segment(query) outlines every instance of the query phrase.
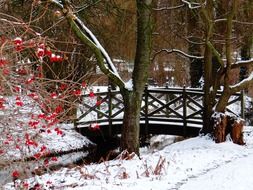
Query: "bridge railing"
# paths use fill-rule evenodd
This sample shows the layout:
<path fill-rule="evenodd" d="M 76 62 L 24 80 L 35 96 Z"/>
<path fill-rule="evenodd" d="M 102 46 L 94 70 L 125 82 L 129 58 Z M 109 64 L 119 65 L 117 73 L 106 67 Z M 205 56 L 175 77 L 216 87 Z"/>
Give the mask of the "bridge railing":
<path fill-rule="evenodd" d="M 146 87 L 144 91 L 141 110 L 141 117 L 140 119 L 141 123 L 145 125 L 144 133 L 146 134 L 150 133 L 148 125 L 152 123 L 159 123 L 162 125 L 177 125 L 183 127 L 184 135 L 186 132 L 188 127 L 202 127 L 203 123 L 203 100 L 204 94 L 201 89 L 186 88 L 152 87 Z M 75 123 L 77 127 L 82 126 L 88 126 L 93 123 L 97 123 L 101 125 L 108 125 L 108 134 L 112 134 L 112 125 L 122 123 L 124 110 L 123 99 L 119 91 L 120 90 L 112 90 L 109 85 L 107 92 L 96 92 L 94 97 L 91 99 L 87 93 L 81 97 L 80 112 L 78 117 Z M 241 114 L 243 118 L 243 93 L 235 93 L 230 99 L 228 104 L 227 111 L 237 116 L 239 115 L 230 107 L 238 102 L 241 102 L 242 112 Z M 221 95 L 221 91 L 217 93 L 217 98 Z"/>
<path fill-rule="evenodd" d="M 181 125 L 185 134 L 188 126 L 193 126 L 198 127 L 202 126 L 203 122 L 202 123 L 203 108 L 202 104 L 203 98 L 203 92 L 198 89 L 176 88 L 170 88 L 166 87 L 164 88 L 149 88 L 151 89 L 146 88 L 144 95 L 145 99 L 145 103 L 142 110 L 145 110 L 145 112 L 141 112 L 141 116 L 145 118 L 145 130 L 147 133 L 148 129 L 149 122 L 154 122 L 156 121 L 169 123 L 171 125 Z"/>

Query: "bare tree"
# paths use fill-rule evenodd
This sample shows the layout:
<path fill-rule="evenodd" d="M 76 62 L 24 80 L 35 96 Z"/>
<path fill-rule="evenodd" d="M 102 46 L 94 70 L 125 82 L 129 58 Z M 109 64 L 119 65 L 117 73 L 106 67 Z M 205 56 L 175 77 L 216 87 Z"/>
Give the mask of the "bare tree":
<path fill-rule="evenodd" d="M 205 50 L 204 77 L 205 81 L 204 88 L 205 94 L 204 105 L 205 105 L 203 133 L 213 132 L 214 128 L 216 124 L 210 124 L 210 119 L 213 112 L 219 112 L 225 114 L 227 104 L 231 95 L 237 92 L 246 88 L 253 82 L 253 74 L 251 74 L 245 79 L 239 83 L 235 84 L 231 84 L 231 72 L 235 69 L 240 67 L 240 66 L 252 64 L 253 60 L 243 61 L 239 60 L 233 57 L 233 51 L 236 41 L 234 37 L 236 31 L 233 30 L 237 12 L 240 2 L 236 0 L 233 0 L 224 2 L 226 8 L 225 13 L 222 18 L 216 20 L 215 13 L 215 5 L 213 1 L 206 1 L 206 6 L 201 7 L 201 12 L 205 26 L 206 35 L 205 38 Z M 224 50 L 225 54 L 223 58 L 222 52 L 215 48 L 214 44 L 215 24 L 222 21 L 225 26 L 225 31 L 223 39 L 224 43 Z M 214 56 L 220 65 L 215 78 L 213 82 L 212 77 L 212 60 Z M 215 102 L 217 91 L 221 84 L 223 87 L 223 91 L 216 104 Z"/>
<path fill-rule="evenodd" d="M 188 35 L 194 31 L 192 30 L 204 30 L 204 36 L 201 31 L 197 31 L 200 42 L 189 46 L 188 53 L 182 51 L 178 49 L 167 49 L 159 50 L 169 53 L 177 53 L 196 61 L 200 63 L 203 58 L 204 90 L 204 110 L 203 117 L 204 123 L 202 131 L 204 133 L 212 133 L 214 130 L 214 125 L 210 122 L 214 112 L 218 112 L 225 113 L 229 98 L 235 93 L 248 87 L 252 82 L 252 74 L 239 83 L 234 83 L 233 74 L 235 70 L 242 66 L 247 66 L 252 64 L 252 60 L 241 60 L 234 56 L 234 52 L 238 52 L 238 48 L 245 44 L 250 47 L 249 43 L 241 43 L 240 39 L 246 39 L 242 36 L 248 36 L 251 40 L 253 36 L 242 34 L 239 29 L 238 24 L 247 28 L 253 24 L 244 19 L 246 17 L 238 18 L 238 13 L 244 11 L 239 9 L 242 5 L 247 6 L 247 11 L 252 12 L 252 6 L 246 1 L 239 1 L 235 0 L 225 1 L 191 1 L 186 1 L 182 0 L 181 2 L 189 9 L 188 22 Z M 203 43 L 204 45 L 204 55 L 201 57 L 201 49 L 197 46 Z M 222 88 L 223 90 L 221 97 L 217 99 L 217 91 Z M 191 37 L 190 43 L 195 40 Z M 192 55 L 197 52 L 199 55 Z"/>
<path fill-rule="evenodd" d="M 148 68 L 150 63 L 151 41 L 152 29 L 151 14 L 152 4 L 152 0 L 136 0 L 137 14 L 137 43 L 134 67 L 133 75 L 131 80 L 127 83 L 123 81 L 119 75 L 108 54 L 102 46 L 95 36 L 77 16 L 69 1 L 57 1 L 55 0 L 50 2 L 54 2 L 62 11 L 71 26 L 73 30 L 83 43 L 89 46 L 89 47 L 95 55 L 99 66 L 102 72 L 109 77 L 110 80 L 119 87 L 123 97 L 125 110 L 124 111 L 124 117 L 123 121 L 122 132 L 121 149 L 124 150 L 126 149 L 130 152 L 134 152 L 139 154 L 139 136 L 140 124 L 139 124 L 142 96 L 147 79 L 148 75 Z"/>

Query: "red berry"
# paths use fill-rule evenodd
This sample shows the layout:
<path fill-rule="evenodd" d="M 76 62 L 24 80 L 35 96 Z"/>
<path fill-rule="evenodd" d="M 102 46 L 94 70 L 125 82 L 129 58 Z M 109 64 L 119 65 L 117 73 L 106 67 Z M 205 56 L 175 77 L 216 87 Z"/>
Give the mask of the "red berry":
<path fill-rule="evenodd" d="M 37 51 L 37 55 L 40 59 L 41 58 L 43 57 L 45 53 L 44 49 L 40 48 L 38 48 Z"/>
<path fill-rule="evenodd" d="M 81 85 L 84 89 L 87 85 L 86 82 L 83 81 L 81 84 Z"/>
<path fill-rule="evenodd" d="M 33 157 L 36 159 L 38 159 L 42 156 L 41 153 L 36 153 L 36 155 L 35 153 Z"/>
<path fill-rule="evenodd" d="M 16 169 L 15 171 L 13 171 L 12 176 L 13 178 L 17 178 L 21 175 L 20 174 Z"/>
<path fill-rule="evenodd" d="M 38 47 L 44 50 L 45 48 L 45 44 L 44 43 L 40 43 Z"/>
<path fill-rule="evenodd" d="M 7 68 L 3 69 L 2 73 L 4 74 L 2 75 L 9 75 L 10 73 L 9 69 L 5 69 Z"/>
<path fill-rule="evenodd" d="M 58 161 L 57 157 L 52 157 L 51 160 L 54 161 Z"/>
<path fill-rule="evenodd" d="M 100 106 L 102 103 L 101 99 L 100 101 L 99 99 L 96 103 L 96 106 Z"/>
<path fill-rule="evenodd" d="M 50 98 L 56 99 L 57 97 L 58 96 L 56 92 L 52 92 L 50 96 L 52 97 Z"/>
<path fill-rule="evenodd" d="M 56 62 L 62 62 L 63 61 L 63 57 L 62 57 L 59 55 L 57 55 L 56 58 Z"/>
<path fill-rule="evenodd" d="M 79 89 L 77 89 L 73 91 L 73 94 L 76 96 L 80 96 L 81 94 L 81 90 Z"/>
<path fill-rule="evenodd" d="M 94 96 L 95 98 L 95 95 L 93 91 L 92 90 L 89 94 L 89 97 L 93 98 Z"/>
<path fill-rule="evenodd" d="M 56 114 L 57 113 L 61 113 L 63 110 L 62 106 L 60 105 L 58 105 L 55 109 Z"/>
<path fill-rule="evenodd" d="M 21 107 L 25 104 L 21 101 L 16 101 L 16 105 L 20 107 Z"/>
<path fill-rule="evenodd" d="M 20 37 L 16 37 L 14 40 L 14 44 L 19 45 L 23 43 L 23 41 Z"/>
<path fill-rule="evenodd" d="M 50 60 L 51 62 L 55 62 L 57 58 L 56 59 L 56 55 L 52 53 L 50 57 Z"/>
<path fill-rule="evenodd" d="M 7 60 L 4 58 L 0 58 L 0 67 L 4 67 L 7 63 Z"/>
<path fill-rule="evenodd" d="M 43 145 L 40 150 L 42 152 L 46 150 L 48 148 L 44 145 Z"/>
<path fill-rule="evenodd" d="M 90 125 L 90 130 L 95 131 L 100 130 L 100 127 L 98 123 L 94 123 Z"/>
<path fill-rule="evenodd" d="M 51 52 L 50 48 L 46 48 L 45 51 L 45 55 L 49 56 L 50 58 L 52 56 L 52 52 Z"/>
<path fill-rule="evenodd" d="M 26 182 L 23 183 L 23 188 L 28 189 L 29 188 L 29 184 Z"/>

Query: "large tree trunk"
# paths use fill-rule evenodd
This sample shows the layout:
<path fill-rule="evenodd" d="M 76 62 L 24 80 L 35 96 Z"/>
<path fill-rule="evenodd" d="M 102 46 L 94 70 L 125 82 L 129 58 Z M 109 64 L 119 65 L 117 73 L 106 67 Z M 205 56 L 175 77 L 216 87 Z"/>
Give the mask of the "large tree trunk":
<path fill-rule="evenodd" d="M 241 48 L 241 60 L 250 60 L 251 56 L 251 50 L 252 40 L 252 36 L 245 36 L 243 40 L 243 44 Z M 239 80 L 241 81 L 247 77 L 248 73 L 248 68 L 245 66 L 241 67 L 240 68 L 240 73 Z"/>
<path fill-rule="evenodd" d="M 188 51 L 190 55 L 200 56 L 201 54 L 201 47 L 199 44 L 200 40 L 201 42 L 199 35 L 200 37 L 200 28 L 198 23 L 199 19 L 199 15 L 197 11 L 190 9 L 189 9 L 187 14 L 188 20 L 187 27 L 189 39 Z M 198 59 L 190 58 L 190 73 L 191 83 L 191 87 L 201 87 L 200 80 L 203 75 L 203 61 L 200 59 Z"/>
<path fill-rule="evenodd" d="M 137 0 L 137 45 L 135 59 L 133 75 L 133 89 L 121 89 L 123 95 L 125 108 L 123 124 L 122 128 L 121 149 L 123 150 L 127 150 L 131 153 L 132 151 L 139 155 L 139 120 L 142 96 L 148 76 L 148 72 L 150 64 L 150 58 L 152 42 L 152 19 L 151 15 L 152 5 L 152 0 Z"/>
<path fill-rule="evenodd" d="M 223 91 L 223 92 L 217 103 L 216 108 L 215 106 L 215 111 L 225 113 L 227 105 L 228 105 L 229 98 L 230 98 L 232 94 L 229 89 L 228 87 L 226 90 L 226 87 Z"/>
<path fill-rule="evenodd" d="M 216 99 L 215 101 L 217 91 L 220 87 L 220 84 L 221 76 L 218 70 L 222 67 L 221 66 L 218 59 L 211 48 L 210 45 L 206 44 L 204 58 L 205 56 L 204 63 L 204 82 L 205 80 L 204 89 L 204 107 L 205 109 L 203 114 L 204 116 L 204 125 L 202 130 L 205 134 L 213 131 L 213 127 L 210 123 L 210 119 L 212 114 L 213 114 L 213 109 L 216 103 Z M 214 37 L 213 36 L 214 32 L 216 31 L 222 36 L 225 32 L 226 28 L 223 23 L 214 25 L 213 24 L 210 20 L 206 20 L 207 28 L 207 34 L 206 38 L 209 42 L 213 43 L 212 41 Z M 209 16 L 209 19 L 213 20 L 215 16 L 214 14 L 213 7 L 214 9 L 214 4 L 209 1 L 209 5 L 206 10 L 206 12 Z M 217 13 L 216 17 L 222 15 L 224 12 L 224 6 L 223 1 L 219 1 L 218 3 L 217 1 Z M 223 44 L 215 44 L 215 49 L 219 52 L 217 53 L 222 54 Z M 223 97 L 224 101 L 222 101 L 228 103 L 224 100 L 227 98 Z M 222 106 L 224 105 L 223 103 Z"/>
<path fill-rule="evenodd" d="M 211 89 L 212 85 L 212 51 L 209 45 L 207 44 L 212 40 L 213 34 L 213 24 L 211 21 L 213 18 L 213 2 L 211 1 L 207 1 L 207 5 L 206 8 L 201 10 L 201 16 L 203 20 L 206 24 L 206 34 L 205 38 L 206 42 L 205 44 L 204 61 L 204 68 L 203 66 L 204 72 L 204 93 L 203 104 L 204 108 L 203 113 L 203 127 L 201 131 L 201 133 L 207 134 L 212 132 L 212 127 L 210 124 L 210 120 L 212 113 L 212 107 L 213 109 L 212 102 L 212 93 Z"/>
<path fill-rule="evenodd" d="M 204 91 L 203 104 L 204 108 L 203 113 L 203 128 L 201 129 L 201 133 L 206 134 L 211 132 L 212 131 L 212 127 L 210 124 L 210 120 L 212 113 L 212 107 L 213 109 L 212 100 L 213 100 L 212 95 L 210 90 L 211 86 L 211 82 L 210 80 L 212 73 L 212 54 L 209 48 L 207 47 L 206 48 L 205 53 L 204 76 L 204 82 L 205 80 L 204 87 Z"/>
<path fill-rule="evenodd" d="M 139 123 L 140 119 L 140 111 L 141 105 L 142 95 L 132 91 L 125 91 L 127 92 L 123 92 L 124 105 L 124 114 L 122 130 L 121 145 L 121 151 L 126 150 L 131 153 L 132 152 L 139 153 L 139 137 L 140 127 Z"/>
<path fill-rule="evenodd" d="M 244 60 L 250 60 L 251 58 L 251 49 L 253 41 L 252 33 L 253 27 L 251 26 L 253 25 L 241 28 L 240 29 L 243 34 L 241 50 L 240 55 L 241 53 L 241 59 Z M 245 5 L 243 6 L 243 10 L 240 16 L 244 18 L 246 22 L 251 22 L 253 18 L 253 12 L 252 14 L 253 6 L 253 1 L 251 0 L 247 0 Z M 246 66 L 242 66 L 244 67 L 240 67 L 240 75 L 239 80 L 241 81 L 247 77 L 248 73 L 248 67 Z"/>

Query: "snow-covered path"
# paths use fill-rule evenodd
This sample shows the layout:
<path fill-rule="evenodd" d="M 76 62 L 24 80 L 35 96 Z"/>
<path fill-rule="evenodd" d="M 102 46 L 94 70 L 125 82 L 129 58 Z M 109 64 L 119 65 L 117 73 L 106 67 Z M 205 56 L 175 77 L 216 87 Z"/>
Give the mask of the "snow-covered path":
<path fill-rule="evenodd" d="M 236 159 L 224 165 L 220 166 L 216 169 L 209 171 L 205 174 L 201 175 L 196 178 L 190 178 L 185 184 L 181 186 L 178 190 L 191 190 L 195 189 L 216 190 L 234 190 L 232 189 L 240 190 L 244 190 L 251 189 L 253 186 L 253 156 L 252 154 L 250 155 L 242 158 Z"/>

